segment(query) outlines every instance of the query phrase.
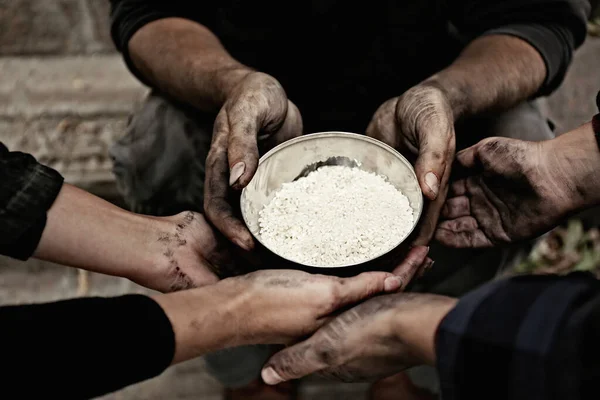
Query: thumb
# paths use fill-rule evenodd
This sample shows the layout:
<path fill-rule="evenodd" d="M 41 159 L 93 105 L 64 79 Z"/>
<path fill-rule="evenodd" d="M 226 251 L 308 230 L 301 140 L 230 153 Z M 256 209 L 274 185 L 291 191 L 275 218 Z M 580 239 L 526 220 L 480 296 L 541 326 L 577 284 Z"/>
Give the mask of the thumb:
<path fill-rule="evenodd" d="M 259 127 L 257 121 L 257 116 L 253 113 L 249 113 L 243 109 L 236 111 L 239 107 L 233 107 L 228 113 L 227 118 L 230 130 L 228 142 L 228 153 L 227 153 L 230 170 L 229 185 L 236 189 L 242 189 L 248 184 L 254 175 L 258 166 L 259 154 L 257 139 Z"/>
<path fill-rule="evenodd" d="M 402 284 L 399 290 L 403 290 L 413 278 L 420 269 L 426 259 L 429 249 L 427 246 L 416 246 L 411 248 L 403 261 L 394 269 L 392 273 L 400 277 L 402 282 Z"/>
<path fill-rule="evenodd" d="M 476 165 L 476 156 L 478 144 L 472 146 L 461 151 L 457 153 L 456 158 L 457 163 L 462 167 L 468 169 L 474 168 Z"/>
<path fill-rule="evenodd" d="M 375 295 L 386 292 L 394 292 L 399 290 L 409 282 L 402 282 L 402 277 L 396 276 L 390 273 L 384 272 L 366 272 L 353 277 L 343 279 L 339 289 L 339 302 L 335 305 L 339 308 L 358 303 Z"/>
<path fill-rule="evenodd" d="M 277 353 L 270 358 L 264 366 L 261 372 L 262 380 L 269 385 L 275 385 L 289 380 L 301 378 L 328 367 L 324 360 L 327 358 L 323 355 L 319 356 L 314 341 L 313 336 L 307 340 L 287 348 Z M 328 357 L 334 355 L 328 354 Z"/>
<path fill-rule="evenodd" d="M 449 166 L 448 161 L 454 151 L 454 134 L 439 134 L 439 132 L 433 132 L 431 133 L 422 133 L 421 135 L 424 139 L 420 144 L 418 157 L 415 164 L 415 171 L 421 187 L 425 196 L 430 200 L 435 200 L 440 192 L 440 186 L 446 170 Z M 451 126 L 447 129 L 453 129 Z"/>

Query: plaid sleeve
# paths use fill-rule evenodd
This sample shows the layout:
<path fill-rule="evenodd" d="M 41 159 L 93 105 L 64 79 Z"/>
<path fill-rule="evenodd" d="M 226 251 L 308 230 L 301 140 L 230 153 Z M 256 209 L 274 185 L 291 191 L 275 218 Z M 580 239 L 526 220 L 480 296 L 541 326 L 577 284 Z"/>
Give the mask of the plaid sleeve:
<path fill-rule="evenodd" d="M 578 396 L 591 388 L 599 392 L 591 383 L 600 378 L 600 355 L 598 351 L 597 336 L 600 332 L 600 283 L 588 274 L 575 273 L 566 277 L 550 276 L 524 276 L 491 283 L 465 296 L 441 323 L 436 336 L 437 363 L 441 384 L 442 396 L 444 400 L 485 398 L 490 399 L 516 399 L 583 398 Z M 593 358 L 589 355 L 589 351 L 596 351 Z"/>
<path fill-rule="evenodd" d="M 128 45 L 131 38 L 139 29 L 152 22 L 161 19 L 175 17 L 193 20 L 197 19 L 197 14 L 203 15 L 202 11 L 206 9 L 206 2 L 192 2 L 184 0 L 110 0 L 111 4 L 111 37 L 118 51 L 122 53 L 125 62 L 130 71 L 143 83 L 149 86 L 153 85 L 137 69 L 134 65 L 130 57 Z"/>
<path fill-rule="evenodd" d="M 19 152 L 9 152 L 4 145 L 0 142 L 0 254 L 23 260 L 29 258 L 36 249 L 46 224 L 46 212 L 52 205 L 62 187 L 63 179 L 58 172 L 37 162 L 33 156 Z"/>

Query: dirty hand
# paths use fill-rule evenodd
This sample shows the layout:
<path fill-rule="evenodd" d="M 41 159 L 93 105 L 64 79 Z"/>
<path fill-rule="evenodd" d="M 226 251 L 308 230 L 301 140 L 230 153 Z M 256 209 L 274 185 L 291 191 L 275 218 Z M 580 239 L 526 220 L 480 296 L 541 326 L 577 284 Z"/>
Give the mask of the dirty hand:
<path fill-rule="evenodd" d="M 535 237 L 549 230 L 571 213 L 593 202 L 591 194 L 597 192 L 598 182 L 596 168 L 600 159 L 591 127 L 583 127 L 546 142 L 529 142 L 504 138 L 488 138 L 456 154 L 459 169 L 465 169 L 466 177 L 453 182 L 442 215 L 446 220 L 439 224 L 435 238 L 446 246 L 461 248 L 473 248 L 497 246 Z"/>
<path fill-rule="evenodd" d="M 276 353 L 263 367 L 262 376 L 265 382 L 272 385 L 280 382 L 299 378 L 317 372 L 322 375 L 347 382 L 370 381 L 389 376 L 415 365 L 428 364 L 433 365 L 435 361 L 434 339 L 437 328 L 442 319 L 456 304 L 456 299 L 430 294 L 399 293 L 375 297 L 347 311 L 329 322 L 308 339 Z"/>
<path fill-rule="evenodd" d="M 433 235 L 446 194 L 451 165 L 455 152 L 454 116 L 449 102 L 443 90 L 432 84 L 424 83 L 410 89 L 401 96 L 388 100 L 376 112 L 367 129 L 367 135 L 377 139 L 397 149 L 413 163 L 420 186 L 425 196 L 429 201 L 422 218 L 415 239 L 415 244 L 426 245 Z"/>
<path fill-rule="evenodd" d="M 258 165 L 259 155 L 259 143 L 266 148 L 274 146 L 302 133 L 302 120 L 298 108 L 287 99 L 286 93 L 278 81 L 267 74 L 252 71 L 240 81 L 229 94 L 214 123 L 212 143 L 206 162 L 206 173 L 204 207 L 207 218 L 227 238 L 245 250 L 252 250 L 254 242 L 250 233 L 242 221 L 235 214 L 235 204 L 239 198 L 239 191 L 247 185 L 254 175 Z"/>
<path fill-rule="evenodd" d="M 381 272 L 368 272 L 349 278 L 343 278 L 321 275 L 316 275 L 294 270 L 264 270 L 225 280 L 220 283 L 230 282 L 232 297 L 236 292 L 242 295 L 240 314 L 244 320 L 241 334 L 250 336 L 244 338 L 244 343 L 287 344 L 312 333 L 328 321 L 332 314 L 342 308 L 353 305 L 378 294 L 396 292 L 404 289 L 425 259 L 428 249 L 424 247 L 417 247 L 410 252 L 408 257 L 393 273 Z"/>
<path fill-rule="evenodd" d="M 153 246 L 156 254 L 154 265 L 150 269 L 143 265 L 130 279 L 143 286 L 163 292 L 171 292 L 203 286 L 215 283 L 221 278 L 241 273 L 242 265 L 246 262 L 241 251 L 233 251 L 233 245 L 224 238 L 209 225 L 201 214 L 193 212 L 186 212 L 170 217 L 148 217 L 154 219 L 159 226 Z"/>

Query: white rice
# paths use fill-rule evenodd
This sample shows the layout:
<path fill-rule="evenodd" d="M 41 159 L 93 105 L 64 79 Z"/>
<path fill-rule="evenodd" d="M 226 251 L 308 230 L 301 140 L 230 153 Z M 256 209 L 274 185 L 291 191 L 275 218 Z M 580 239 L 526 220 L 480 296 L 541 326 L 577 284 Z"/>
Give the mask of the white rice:
<path fill-rule="evenodd" d="M 274 197 L 259 213 L 260 236 L 264 244 L 283 257 L 305 265 L 332 267 L 363 262 L 392 249 L 399 239 L 405 236 L 413 225 L 413 211 L 407 198 L 383 177 L 360 169 L 340 166 L 325 166 L 296 181 L 284 184 Z"/>

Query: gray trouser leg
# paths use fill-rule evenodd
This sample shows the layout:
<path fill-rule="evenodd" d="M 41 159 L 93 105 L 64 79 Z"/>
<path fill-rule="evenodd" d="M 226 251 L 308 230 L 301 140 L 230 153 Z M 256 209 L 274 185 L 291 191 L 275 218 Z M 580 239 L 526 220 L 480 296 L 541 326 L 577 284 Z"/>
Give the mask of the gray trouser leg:
<path fill-rule="evenodd" d="M 414 291 L 429 292 L 453 296 L 460 296 L 491 279 L 495 277 L 501 270 L 510 265 L 514 257 L 520 251 L 519 247 L 499 249 L 471 250 L 458 250 L 446 248 L 434 242 L 430 249 L 430 255 L 435 261 L 434 267 L 415 286 Z M 474 144 L 486 137 L 500 136 L 530 141 L 541 141 L 553 138 L 554 134 L 534 103 L 524 103 L 511 110 L 492 117 L 474 119 L 457 128 L 457 146 L 459 150 Z M 415 384 L 427 388 L 436 394 L 439 390 L 439 385 L 435 371 L 430 367 L 417 367 L 407 372 Z"/>
<path fill-rule="evenodd" d="M 205 162 L 210 146 L 214 116 L 207 115 L 172 102 L 157 94 L 153 93 L 132 117 L 125 135 L 111 148 L 117 184 L 128 206 L 135 212 L 152 215 L 172 215 L 185 210 L 192 210 L 202 212 L 205 171 Z M 208 369 L 225 387 L 235 387 L 244 386 L 259 377 L 261 368 L 272 352 L 271 346 L 245 346 L 209 354 L 205 357 Z"/>

